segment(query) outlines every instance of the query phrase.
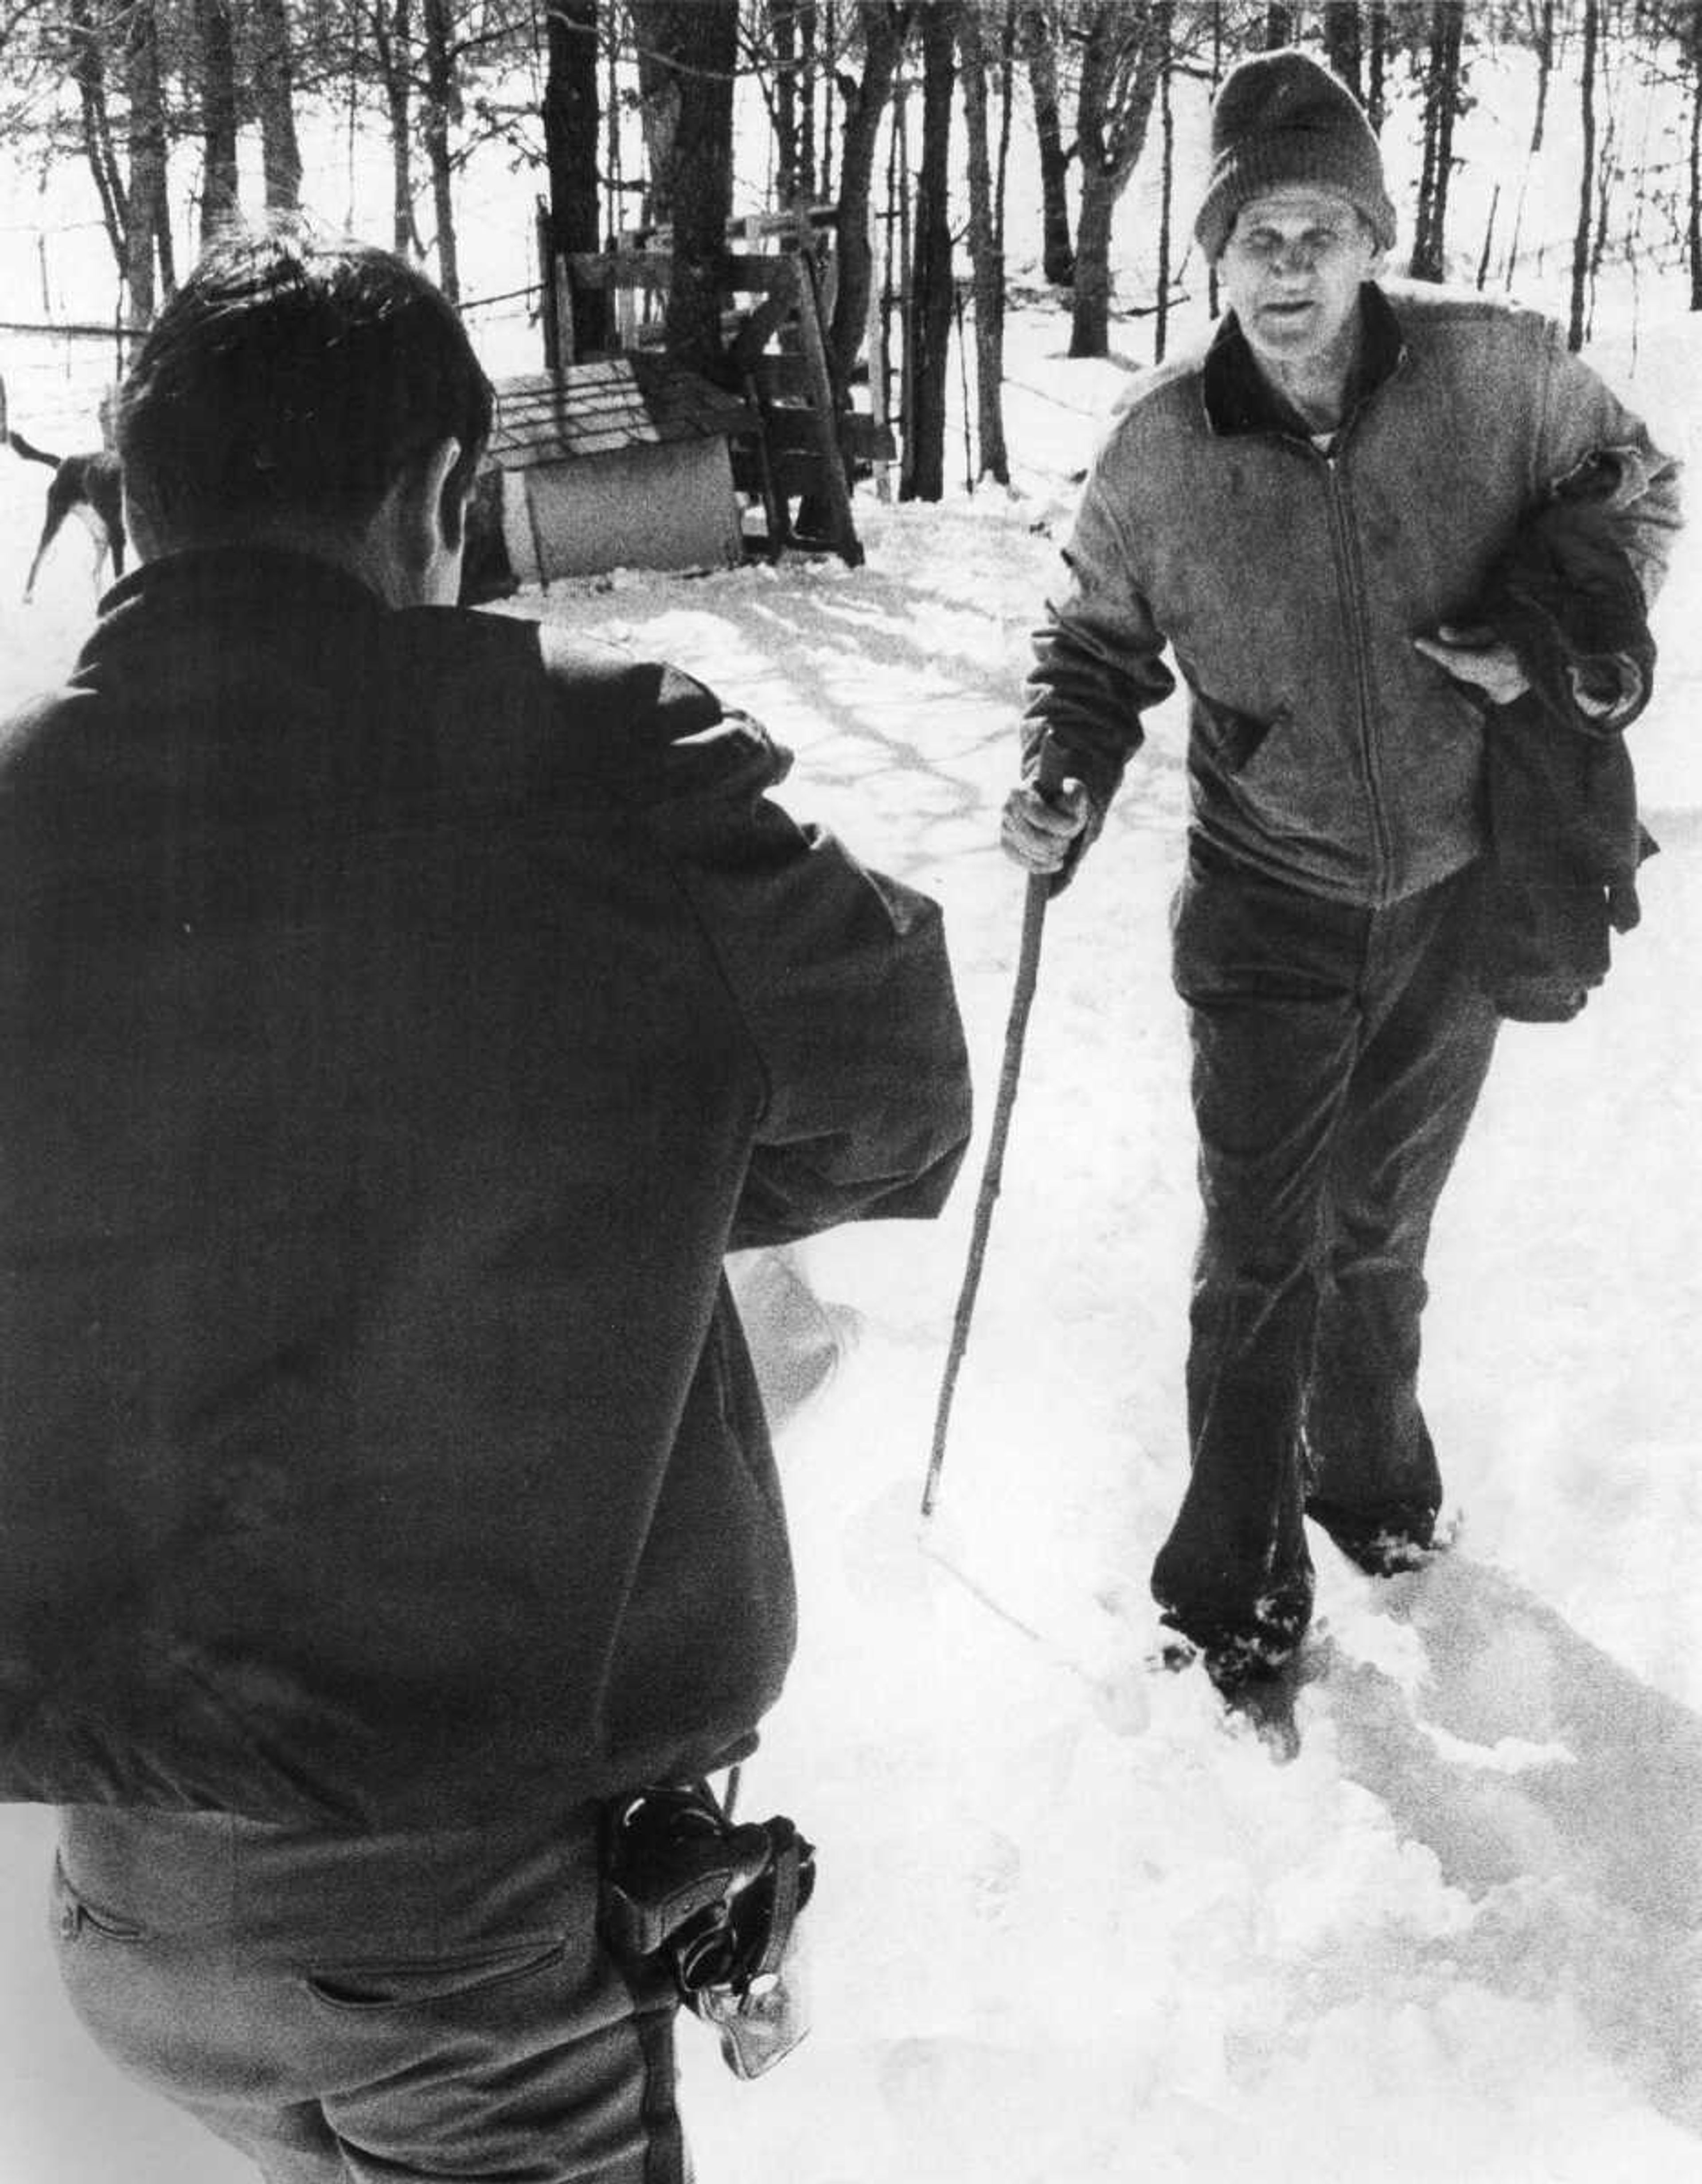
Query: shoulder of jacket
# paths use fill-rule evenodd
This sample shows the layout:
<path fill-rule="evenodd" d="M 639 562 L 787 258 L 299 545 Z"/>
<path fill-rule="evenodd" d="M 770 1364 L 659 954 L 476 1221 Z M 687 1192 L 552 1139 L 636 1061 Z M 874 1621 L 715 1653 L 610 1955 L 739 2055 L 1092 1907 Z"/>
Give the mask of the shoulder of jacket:
<path fill-rule="evenodd" d="M 778 755 L 756 723 L 727 712 L 709 687 L 678 667 L 524 617 L 456 608 L 408 610 L 395 620 L 402 673 L 416 698 L 420 719 L 433 723 L 439 754 L 451 777 L 477 795 L 547 801 L 574 781 L 641 805 L 692 794 L 725 793 L 730 777 L 752 775 L 765 782 L 785 770 Z"/>
<path fill-rule="evenodd" d="M 1117 399 L 1096 441 L 1089 476 L 1116 480 L 1119 493 L 1136 478 L 1148 478 L 1158 464 L 1168 476 L 1183 439 L 1197 426 L 1203 436 L 1206 420 L 1201 381 L 1206 346 L 1203 343 L 1136 373 Z"/>
<path fill-rule="evenodd" d="M 539 625 L 539 656 L 557 717 L 595 753 L 625 793 L 639 803 L 655 805 L 700 796 L 748 798 L 782 778 L 790 769 L 791 759 L 748 714 L 726 708 L 708 685 L 678 666 Z"/>
<path fill-rule="evenodd" d="M 1392 309 L 1404 339 L 1415 348 L 1452 348 L 1470 355 L 1499 350 L 1532 355 L 1565 344 L 1564 331 L 1550 315 L 1509 298 L 1487 296 L 1472 289 L 1394 278 L 1377 284 Z"/>
<path fill-rule="evenodd" d="M 1136 435 L 1152 422 L 1169 423 L 1179 412 L 1203 414 L 1200 386 L 1208 343 L 1202 340 L 1156 365 L 1139 370 L 1119 394 L 1110 413 L 1102 437 L 1107 444 L 1125 433 Z"/>
<path fill-rule="evenodd" d="M 534 625 L 539 664 L 555 706 L 572 716 L 580 733 L 617 734 L 631 748 L 660 749 L 711 728 L 723 718 L 719 699 L 703 682 L 670 663 L 639 655 L 613 644 L 576 636 L 549 624 Z"/>

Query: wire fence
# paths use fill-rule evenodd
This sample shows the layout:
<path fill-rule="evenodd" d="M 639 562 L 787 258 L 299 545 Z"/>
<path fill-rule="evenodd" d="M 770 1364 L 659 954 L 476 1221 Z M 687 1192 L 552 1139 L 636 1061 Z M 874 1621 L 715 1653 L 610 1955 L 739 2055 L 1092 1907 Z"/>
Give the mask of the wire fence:
<path fill-rule="evenodd" d="M 121 375 L 124 352 L 118 328 L 0 320 L 0 378 L 4 383 L 8 423 L 29 438 L 59 454 L 84 450 L 101 444 L 100 405 Z"/>

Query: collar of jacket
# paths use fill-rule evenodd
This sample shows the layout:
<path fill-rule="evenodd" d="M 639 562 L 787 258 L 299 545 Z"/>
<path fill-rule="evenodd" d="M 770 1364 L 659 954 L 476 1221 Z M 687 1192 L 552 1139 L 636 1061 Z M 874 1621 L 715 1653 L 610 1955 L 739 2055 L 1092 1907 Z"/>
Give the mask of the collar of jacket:
<path fill-rule="evenodd" d="M 378 594 L 358 577 L 330 562 L 294 549 L 256 545 L 197 548 L 173 553 L 142 564 L 126 575 L 101 600 L 98 622 L 78 659 L 79 670 L 121 657 L 134 642 L 158 645 L 160 622 L 181 620 L 199 627 L 209 618 L 219 624 L 276 625 L 299 631 L 304 618 L 314 627 L 332 618 L 368 621 L 392 612 Z"/>
<path fill-rule="evenodd" d="M 1221 435 L 1271 432 L 1310 440 L 1312 429 L 1263 373 L 1233 311 L 1221 320 L 1205 356 L 1202 380 L 1203 402 L 1212 430 Z M 1392 375 L 1404 356 L 1404 337 L 1394 308 L 1380 288 L 1368 281 L 1360 289 L 1362 340 L 1343 409 L 1343 423 L 1348 422 Z"/>

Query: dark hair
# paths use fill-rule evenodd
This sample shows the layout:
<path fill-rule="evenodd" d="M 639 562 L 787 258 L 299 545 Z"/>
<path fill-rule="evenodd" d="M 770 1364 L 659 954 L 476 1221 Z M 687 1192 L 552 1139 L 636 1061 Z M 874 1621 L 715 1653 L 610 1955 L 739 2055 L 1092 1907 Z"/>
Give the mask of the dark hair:
<path fill-rule="evenodd" d="M 372 513 L 402 467 L 451 436 L 461 445 L 450 488 L 467 493 L 492 426 L 493 393 L 456 313 L 430 281 L 397 256 L 372 246 L 275 231 L 232 233 L 214 242 L 148 334 L 120 392 L 116 437 L 128 493 L 155 530 L 170 538 L 222 532 L 248 518 L 280 514 L 356 523 Z"/>

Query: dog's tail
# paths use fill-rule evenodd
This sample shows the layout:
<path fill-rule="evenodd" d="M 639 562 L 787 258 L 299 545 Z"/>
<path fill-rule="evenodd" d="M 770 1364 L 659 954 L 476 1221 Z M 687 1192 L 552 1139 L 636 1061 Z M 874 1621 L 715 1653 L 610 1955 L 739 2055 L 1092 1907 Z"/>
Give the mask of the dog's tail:
<path fill-rule="evenodd" d="M 39 449 L 16 432 L 6 428 L 0 422 L 0 429 L 7 443 L 22 458 L 57 469 L 63 458 Z"/>

